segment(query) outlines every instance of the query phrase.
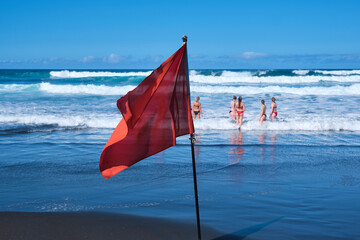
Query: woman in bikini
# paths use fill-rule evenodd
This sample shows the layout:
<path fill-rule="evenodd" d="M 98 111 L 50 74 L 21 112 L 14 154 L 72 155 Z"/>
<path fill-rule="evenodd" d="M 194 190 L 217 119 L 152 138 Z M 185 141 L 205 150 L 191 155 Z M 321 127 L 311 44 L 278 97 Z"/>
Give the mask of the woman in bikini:
<path fill-rule="evenodd" d="M 201 103 L 199 102 L 200 98 L 199 96 L 195 99 L 197 100 L 193 102 L 192 108 L 193 118 L 196 119 L 196 118 L 200 119 L 200 115 L 202 115 L 201 107 Z"/>
<path fill-rule="evenodd" d="M 240 129 L 242 125 L 244 112 L 245 110 L 245 106 L 243 102 L 242 103 L 242 98 L 241 95 L 238 99 L 238 101 L 235 106 L 236 110 L 236 126 L 240 125 L 239 126 L 239 130 Z"/>
<path fill-rule="evenodd" d="M 260 116 L 259 120 L 260 124 L 262 124 L 264 120 L 265 122 L 266 118 L 266 110 L 265 101 L 263 100 L 261 100 L 261 104 L 262 104 Z"/>
<path fill-rule="evenodd" d="M 233 96 L 233 99 L 230 103 L 230 109 L 229 113 L 231 118 L 235 120 L 236 118 L 236 113 L 235 109 L 236 101 L 237 97 L 235 96 Z"/>
<path fill-rule="evenodd" d="M 273 121 L 277 116 L 277 105 L 275 101 L 277 100 L 273 97 L 272 96 L 272 101 L 273 103 L 271 105 L 271 111 L 270 116 Z"/>

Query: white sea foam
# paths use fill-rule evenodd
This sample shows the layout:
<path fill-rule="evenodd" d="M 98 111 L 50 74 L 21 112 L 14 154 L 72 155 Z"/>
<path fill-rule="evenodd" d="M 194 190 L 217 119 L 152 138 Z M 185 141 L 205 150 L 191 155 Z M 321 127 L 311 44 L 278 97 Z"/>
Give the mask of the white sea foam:
<path fill-rule="evenodd" d="M 354 84 L 350 86 L 343 86 L 321 87 L 303 87 L 299 88 L 293 87 L 271 86 L 263 87 L 241 86 L 237 87 L 229 86 L 191 86 L 191 90 L 192 92 L 213 94 L 212 93 L 220 94 L 224 93 L 229 94 L 241 94 L 252 95 L 256 94 L 277 93 L 285 94 L 306 95 L 338 95 L 336 96 L 345 95 L 360 95 L 360 84 Z"/>
<path fill-rule="evenodd" d="M 247 131 L 259 130 L 280 131 L 360 131 L 360 121 L 346 118 L 332 118 L 331 120 L 318 118 L 308 119 L 310 120 L 300 119 L 292 119 L 281 121 L 265 121 L 261 126 L 257 120 L 245 121 L 242 127 L 242 130 Z M 197 119 L 194 121 L 195 129 L 204 130 L 227 130 L 236 129 L 235 122 L 225 118 L 210 118 L 208 119 Z"/>
<path fill-rule="evenodd" d="M 190 80 L 194 82 L 215 84 L 218 83 L 309 83 L 323 81 L 346 82 L 360 82 L 360 70 L 335 70 L 331 71 L 319 70 L 315 70 L 314 72 L 323 74 L 327 76 L 304 76 L 309 73 L 309 70 L 297 70 L 291 71 L 300 76 L 264 76 L 268 71 L 251 72 L 247 71 L 222 71 L 220 76 L 215 76 L 215 72 L 211 75 L 204 75 L 199 73 L 201 72 L 194 70 L 190 70 Z M 54 78 L 75 78 L 98 77 L 117 77 L 140 76 L 145 77 L 151 74 L 151 71 L 128 72 L 90 71 L 72 71 L 65 70 L 61 71 L 51 71 L 50 76 Z"/>
<path fill-rule="evenodd" d="M 191 85 L 191 92 L 211 94 L 235 94 L 250 95 L 272 93 L 303 95 L 332 95 L 337 96 L 356 95 L 360 95 L 360 84 L 359 83 L 348 86 L 341 86 L 321 87 L 317 86 L 311 87 L 286 87 L 278 85 L 262 87 L 248 86 L 217 86 Z M 43 83 L 39 84 L 0 84 L 0 92 L 17 92 L 33 90 L 34 91 L 38 90 L 49 93 L 60 94 L 76 94 L 99 95 L 124 95 L 135 88 L 136 86 L 132 85 L 118 86 L 112 86 L 88 84 L 77 85 L 65 84 L 60 85 L 48 83 Z"/>
<path fill-rule="evenodd" d="M 151 74 L 151 71 L 141 72 L 110 72 L 106 71 L 106 72 L 101 71 L 97 72 L 93 71 L 72 71 L 65 70 L 61 71 L 52 71 L 50 72 L 50 76 L 56 78 L 75 78 L 96 77 L 117 77 L 138 76 L 147 76 Z"/>
<path fill-rule="evenodd" d="M 200 72 L 196 70 L 190 70 L 189 73 L 190 77 L 192 75 L 196 75 L 200 74 Z"/>
<path fill-rule="evenodd" d="M 47 83 L 41 83 L 40 86 L 40 90 L 46 92 L 50 93 L 63 94 L 79 94 L 102 95 L 124 95 L 128 92 L 134 89 L 136 86 L 129 85 L 112 87 L 103 85 L 95 85 L 91 84 L 83 85 L 73 85 L 67 84 L 63 85 L 59 85 Z"/>
<path fill-rule="evenodd" d="M 273 84 L 271 83 L 282 84 L 310 83 L 316 83 L 321 81 L 344 82 L 342 83 L 351 82 L 360 82 L 360 75 L 342 76 L 254 76 L 249 72 L 239 72 L 223 71 L 220 76 L 210 75 L 206 76 L 198 73 L 199 72 L 192 72 L 190 75 L 190 81 L 198 83 L 209 84 L 235 83 L 266 83 Z"/>
<path fill-rule="evenodd" d="M 27 125 L 56 125 L 60 127 L 78 127 L 101 128 L 115 128 L 119 122 L 121 118 L 121 114 L 115 115 L 104 116 L 98 115 L 93 115 L 83 116 L 85 115 L 77 116 L 73 116 L 69 115 L 65 116 L 45 114 L 18 114 L 12 115 L 0 114 L 0 123 L 7 123 Z"/>
<path fill-rule="evenodd" d="M 345 75 L 343 76 L 350 75 L 358 75 L 360 74 L 360 70 L 316 70 L 313 72 L 318 73 L 329 75 Z"/>
<path fill-rule="evenodd" d="M 29 90 L 36 89 L 39 87 L 39 84 L 0 84 L 0 92 L 17 92 Z"/>
<path fill-rule="evenodd" d="M 223 77 L 247 77 L 252 76 L 256 72 L 252 73 L 248 71 L 232 71 L 224 70 L 223 72 L 222 70 L 220 76 Z M 195 70 L 190 70 L 190 77 L 198 76 L 199 75 L 204 76 L 206 77 L 207 76 L 202 74 L 200 73 L 202 72 Z M 208 76 L 214 76 L 219 75 L 215 73 L 217 72 L 212 71 L 211 74 L 212 75 L 206 75 Z M 269 71 L 261 71 L 260 70 L 259 75 L 265 74 Z"/>
<path fill-rule="evenodd" d="M 268 121 L 264 122 L 261 126 L 258 121 L 250 121 L 244 124 L 244 130 L 270 130 L 293 131 L 360 131 L 360 121 L 355 120 L 351 120 L 343 118 L 331 118 L 331 122 L 329 119 L 314 118 L 309 120 L 299 119 L 291 119 L 287 121 Z"/>
<path fill-rule="evenodd" d="M 239 72 L 229 71 L 226 71 L 226 70 L 222 72 L 221 76 L 224 77 L 230 77 L 228 78 L 237 77 L 251 77 L 252 75 L 252 73 L 251 72 L 243 71 Z"/>
<path fill-rule="evenodd" d="M 268 73 L 270 71 L 267 70 L 265 71 L 260 71 L 259 70 L 258 75 L 264 75 Z"/>
<path fill-rule="evenodd" d="M 292 71 L 294 74 L 301 75 L 305 75 L 309 73 L 311 71 L 309 70 L 294 70 Z"/>
<path fill-rule="evenodd" d="M 114 129 L 121 119 L 121 114 L 104 116 L 95 114 L 86 116 L 65 116 L 41 114 L 22 114 L 8 115 L 2 114 L 0 117 L 0 123 L 28 125 L 56 125 L 60 127 L 77 128 L 103 128 Z M 244 121 L 242 128 L 245 131 L 252 131 L 256 130 L 269 131 L 360 131 L 360 121 L 355 119 L 343 118 L 332 118 L 331 120 L 318 118 L 307 119 L 293 119 L 278 121 L 265 121 L 261 126 L 257 120 Z M 203 118 L 194 120 L 195 128 L 197 130 L 236 130 L 235 122 L 227 118 Z"/>

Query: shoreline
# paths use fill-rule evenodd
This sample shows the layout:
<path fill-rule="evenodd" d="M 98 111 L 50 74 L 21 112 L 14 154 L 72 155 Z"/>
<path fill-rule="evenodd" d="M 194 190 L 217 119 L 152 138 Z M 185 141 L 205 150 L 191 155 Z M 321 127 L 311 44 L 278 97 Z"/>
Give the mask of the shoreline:
<path fill-rule="evenodd" d="M 74 239 L 78 240 L 83 239 L 91 240 L 100 239 L 104 240 L 109 239 L 185 239 L 197 239 L 196 223 L 188 223 L 166 219 L 146 217 L 114 213 L 96 212 L 0 212 L 0 239 L 14 239 L 19 240 L 24 239 L 48 239 L 57 240 Z M 226 239 L 225 234 L 217 231 L 209 227 L 201 226 L 202 235 L 203 239 Z"/>

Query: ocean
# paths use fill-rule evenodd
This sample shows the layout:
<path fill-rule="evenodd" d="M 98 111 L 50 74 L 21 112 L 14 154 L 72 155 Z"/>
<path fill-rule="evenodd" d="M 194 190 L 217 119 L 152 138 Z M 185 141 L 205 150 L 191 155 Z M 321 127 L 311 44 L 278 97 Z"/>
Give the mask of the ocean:
<path fill-rule="evenodd" d="M 255 239 L 356 239 L 360 237 L 360 231 L 357 225 L 360 219 L 360 115 L 358 110 L 360 103 L 360 70 L 291 70 L 190 70 L 191 100 L 199 96 L 203 112 L 203 118 L 194 120 L 196 135 L 195 153 L 196 157 L 201 223 L 228 234 Z M 138 163 L 108 180 L 103 179 L 98 168 L 100 154 L 121 116 L 116 106 L 116 100 L 137 86 L 152 71 L 146 70 L 0 70 L 0 211 L 41 212 L 111 212 L 172 219 L 196 223 L 192 177 L 191 153 L 189 135 L 177 138 L 177 145 Z M 233 95 L 242 97 L 246 108 L 243 125 L 240 132 L 229 115 L 230 103 Z M 276 98 L 278 106 L 278 119 L 259 124 L 261 100 L 265 100 L 269 117 L 272 96 Z"/>

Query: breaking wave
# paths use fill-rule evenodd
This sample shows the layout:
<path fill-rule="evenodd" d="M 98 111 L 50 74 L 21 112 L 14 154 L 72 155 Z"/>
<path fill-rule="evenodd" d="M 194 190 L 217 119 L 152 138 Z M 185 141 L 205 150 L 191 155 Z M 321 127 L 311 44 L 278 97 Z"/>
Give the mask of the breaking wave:
<path fill-rule="evenodd" d="M 292 73 L 299 75 L 306 75 L 310 73 L 311 72 L 319 74 L 328 75 L 348 76 L 351 75 L 360 75 L 360 70 L 293 70 Z"/>
<path fill-rule="evenodd" d="M 305 75 L 309 73 L 311 71 L 309 70 L 293 70 L 292 73 L 299 75 Z"/>
<path fill-rule="evenodd" d="M 237 94 L 248 95 L 272 93 L 303 95 L 332 95 L 337 96 L 356 95 L 360 95 L 360 83 L 356 84 L 353 84 L 349 86 L 338 86 L 324 87 L 318 86 L 296 87 L 287 87 L 276 85 L 268 86 L 264 87 L 258 86 L 217 86 L 191 85 L 191 92 L 210 94 L 220 94 L 224 93 L 229 94 Z M 124 95 L 135 88 L 135 85 L 113 86 L 86 84 L 76 85 L 66 84 L 58 85 L 60 84 L 43 83 L 38 84 L 0 84 L 0 92 L 11 92 L 34 91 L 39 91 L 56 94 L 68 94 L 107 95 Z"/>
<path fill-rule="evenodd" d="M 314 83 L 322 81 L 343 82 L 360 82 L 360 70 L 293 70 L 292 73 L 299 76 L 288 76 L 284 75 L 280 76 L 266 76 L 270 70 L 254 71 L 230 71 L 226 70 L 218 72 L 214 71 L 209 74 L 202 74 L 200 71 L 192 70 L 190 72 L 190 78 L 191 82 L 216 84 L 221 83 L 275 83 L 279 84 L 284 83 L 284 84 L 299 83 Z M 49 75 L 53 78 L 76 78 L 99 77 L 130 77 L 132 76 L 145 77 L 151 74 L 151 71 L 118 72 L 104 71 L 75 71 L 64 70 L 60 71 L 51 71 Z M 308 75 L 310 71 L 322 75 Z"/>
<path fill-rule="evenodd" d="M 40 84 L 0 84 L 0 92 L 18 92 L 32 90 L 37 90 L 39 88 Z"/>
<path fill-rule="evenodd" d="M 30 128 L 36 126 L 51 125 L 55 127 L 78 128 L 101 128 L 114 129 L 121 119 L 121 114 L 105 115 L 89 115 L 67 116 L 44 114 L 30 114 L 2 115 L 0 117 L 0 124 L 17 125 L 25 125 Z M 247 121 L 246 115 L 242 128 L 242 130 L 247 131 L 259 130 L 264 131 L 328 131 L 360 131 L 360 119 L 338 118 L 334 118 L 330 121 L 327 119 L 322 119 L 317 117 L 309 119 L 295 119 L 271 121 L 265 121 L 261 126 L 257 120 Z M 211 117 L 211 118 L 194 119 L 195 129 L 200 130 L 232 130 L 236 129 L 235 122 L 227 118 L 223 118 Z"/>
<path fill-rule="evenodd" d="M 327 75 L 345 75 L 343 76 L 352 75 L 358 75 L 360 74 L 360 70 L 314 70 L 315 73 L 319 73 Z"/>
<path fill-rule="evenodd" d="M 73 85 L 67 84 L 63 85 L 59 85 L 47 83 L 41 83 L 40 86 L 40 90 L 45 92 L 59 94 L 79 94 L 102 95 L 124 95 L 128 92 L 134 89 L 136 86 L 129 85 L 121 86 L 116 86 L 114 87 L 102 85 L 86 84 L 88 85 Z"/>
<path fill-rule="evenodd" d="M 190 75 L 190 81 L 198 83 L 218 84 L 225 83 L 252 83 L 256 84 L 258 83 L 281 84 L 308 83 L 315 83 L 323 81 L 340 82 L 346 83 L 347 82 L 360 82 L 360 75 L 344 76 L 305 76 L 306 75 L 305 71 L 309 71 L 310 70 L 294 70 L 293 72 L 300 75 L 304 75 L 304 76 L 255 76 L 248 72 L 239 72 L 223 71 L 220 76 L 212 75 L 205 75 L 199 74 L 195 71 L 192 71 Z M 297 71 L 301 71 L 301 74 L 299 72 Z"/>
<path fill-rule="evenodd" d="M 272 131 L 276 130 L 277 131 L 360 131 L 360 120 L 353 120 L 345 118 L 332 119 L 330 122 L 328 119 L 315 118 L 307 120 L 303 119 L 293 119 L 278 121 L 265 121 L 261 126 L 257 120 L 246 121 L 246 116 L 245 120 L 241 129 L 245 131 L 261 130 L 262 131 L 267 130 Z M 227 130 L 236 129 L 235 122 L 227 118 L 211 118 L 209 119 L 198 119 L 194 120 L 195 129 L 208 130 Z"/>
<path fill-rule="evenodd" d="M 152 71 L 140 72 L 111 72 L 107 71 L 105 72 L 99 71 L 101 72 L 89 71 L 72 71 L 65 70 L 61 71 L 52 71 L 50 72 L 50 76 L 56 78 L 76 78 L 97 77 L 118 77 L 139 76 L 146 76 L 150 75 Z"/>
<path fill-rule="evenodd" d="M 19 125 L 39 126 L 44 125 L 52 125 L 62 127 L 78 128 L 79 127 L 83 128 L 87 127 L 92 128 L 115 128 L 121 118 L 120 114 L 115 115 L 103 116 L 99 115 L 77 116 L 62 116 L 47 114 L 26 114 L 6 115 L 2 114 L 0 117 L 0 123 L 4 124 Z"/>
<path fill-rule="evenodd" d="M 307 95 L 338 95 L 336 96 L 345 95 L 360 95 L 360 84 L 354 84 L 350 86 L 343 86 L 321 87 L 303 87 L 299 88 L 293 87 L 271 86 L 264 87 L 242 86 L 237 87 L 229 86 L 191 86 L 191 91 L 199 93 L 206 93 L 210 94 L 213 93 L 222 94 L 220 93 L 234 94 L 251 95 L 255 94 L 278 93 L 284 94 Z"/>

